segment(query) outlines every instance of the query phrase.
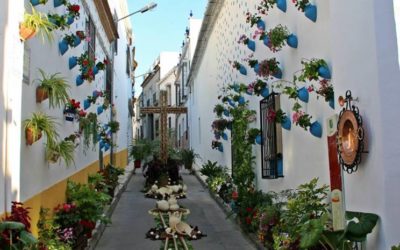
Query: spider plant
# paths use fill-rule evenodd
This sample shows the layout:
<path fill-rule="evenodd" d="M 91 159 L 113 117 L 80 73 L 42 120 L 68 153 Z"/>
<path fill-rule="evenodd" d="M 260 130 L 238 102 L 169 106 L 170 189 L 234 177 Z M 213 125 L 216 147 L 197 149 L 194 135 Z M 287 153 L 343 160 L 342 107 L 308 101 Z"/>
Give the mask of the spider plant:
<path fill-rule="evenodd" d="M 31 118 L 24 120 L 23 124 L 26 134 L 27 144 L 32 145 L 36 141 L 40 139 L 42 132 L 46 133 L 47 144 L 54 144 L 58 138 L 58 134 L 56 130 L 56 124 L 55 119 L 41 112 L 33 113 Z"/>
<path fill-rule="evenodd" d="M 47 92 L 49 100 L 49 106 L 50 108 L 61 107 L 65 106 L 69 99 L 69 95 L 67 91 L 70 87 L 67 82 L 66 78 L 60 76 L 60 73 L 54 73 L 56 74 L 47 75 L 42 69 L 38 69 L 41 75 L 41 79 L 37 79 L 40 83 L 40 84 L 37 89 L 40 89 L 46 92 Z"/>
<path fill-rule="evenodd" d="M 22 41 L 24 41 L 33 37 L 38 33 L 42 36 L 42 40 L 44 40 L 45 35 L 48 41 L 52 41 L 53 40 L 53 36 L 52 31 L 55 27 L 55 25 L 49 21 L 47 16 L 41 12 L 37 12 L 32 6 L 32 13 L 29 13 L 25 12 L 24 17 L 24 19 L 20 26 L 20 37 Z"/>
<path fill-rule="evenodd" d="M 75 146 L 73 142 L 66 140 L 64 140 L 58 143 L 47 144 L 46 147 L 46 160 L 52 163 L 54 163 L 58 162 L 60 158 L 62 158 L 68 167 L 73 163 L 74 163 L 74 152 Z"/>

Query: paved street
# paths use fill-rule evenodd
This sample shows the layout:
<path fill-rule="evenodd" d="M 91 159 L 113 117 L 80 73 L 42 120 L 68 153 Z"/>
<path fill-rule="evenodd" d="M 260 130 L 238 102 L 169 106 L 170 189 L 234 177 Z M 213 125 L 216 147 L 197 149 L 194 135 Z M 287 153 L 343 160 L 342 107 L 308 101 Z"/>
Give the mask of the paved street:
<path fill-rule="evenodd" d="M 155 225 L 152 216 L 148 215 L 148 210 L 155 207 L 155 200 L 144 198 L 144 194 L 139 191 L 143 187 L 144 179 L 141 174 L 136 174 L 131 180 L 121 198 L 112 216 L 112 224 L 107 227 L 96 248 L 98 250 L 144 250 L 159 249 L 162 242 L 145 239 L 145 234 L 149 229 Z M 199 250 L 203 249 L 218 250 L 228 249 L 233 250 L 248 250 L 255 249 L 242 235 L 236 225 L 229 220 L 227 220 L 225 215 L 220 208 L 201 185 L 195 177 L 187 174 L 183 174 L 184 181 L 188 186 L 188 199 L 179 200 L 180 204 L 190 209 L 191 212 L 187 220 L 190 224 L 199 226 L 199 229 L 204 232 L 208 236 L 197 241 L 191 241 L 194 249 Z"/>

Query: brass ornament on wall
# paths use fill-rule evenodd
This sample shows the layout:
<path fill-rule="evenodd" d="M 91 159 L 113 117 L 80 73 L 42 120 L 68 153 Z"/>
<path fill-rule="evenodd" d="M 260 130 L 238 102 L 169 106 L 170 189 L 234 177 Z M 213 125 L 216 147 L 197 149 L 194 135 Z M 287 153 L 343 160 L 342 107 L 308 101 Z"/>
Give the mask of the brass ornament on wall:
<path fill-rule="evenodd" d="M 358 166 L 361 162 L 361 155 L 364 151 L 364 130 L 362 126 L 363 122 L 362 117 L 360 116 L 358 107 L 352 104 L 353 98 L 349 89 L 346 93 L 345 99 L 341 97 L 345 106 L 340 113 L 337 126 L 338 136 L 337 146 L 339 159 L 339 162 L 343 169 L 348 173 L 352 173 L 358 170 Z"/>

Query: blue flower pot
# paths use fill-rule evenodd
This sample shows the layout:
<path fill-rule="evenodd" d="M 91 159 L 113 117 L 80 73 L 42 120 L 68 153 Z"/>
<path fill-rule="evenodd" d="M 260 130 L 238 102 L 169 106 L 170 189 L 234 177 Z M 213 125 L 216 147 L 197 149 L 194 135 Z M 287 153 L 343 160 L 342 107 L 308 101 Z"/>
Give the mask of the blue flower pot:
<path fill-rule="evenodd" d="M 279 177 L 283 177 L 283 159 L 278 159 L 277 164 L 277 176 Z"/>
<path fill-rule="evenodd" d="M 54 7 L 56 8 L 62 5 L 63 5 L 63 0 L 54 0 Z"/>
<path fill-rule="evenodd" d="M 102 106 L 98 106 L 97 109 L 97 114 L 100 115 L 103 111 L 104 110 Z"/>
<path fill-rule="evenodd" d="M 247 75 L 247 71 L 245 67 L 242 65 L 241 65 L 239 69 L 239 72 L 243 75 Z"/>
<path fill-rule="evenodd" d="M 110 146 L 107 142 L 104 147 L 104 151 L 108 151 L 110 148 Z"/>
<path fill-rule="evenodd" d="M 32 6 L 36 6 L 36 5 L 40 4 L 40 1 L 38 0 L 30 0 L 30 1 L 32 5 Z"/>
<path fill-rule="evenodd" d="M 261 145 L 262 143 L 262 136 L 261 135 L 257 135 L 255 140 L 257 144 Z"/>
<path fill-rule="evenodd" d="M 255 41 L 249 39 L 248 44 L 247 42 L 247 47 L 254 52 L 256 48 L 256 46 Z"/>
<path fill-rule="evenodd" d="M 279 68 L 278 67 L 278 71 L 272 75 L 276 78 L 281 79 L 282 79 L 283 74 L 281 69 Z"/>
<path fill-rule="evenodd" d="M 299 89 L 298 90 L 298 98 L 302 101 L 306 103 L 308 103 L 309 98 L 309 94 L 308 90 L 304 87 L 303 87 Z"/>
<path fill-rule="evenodd" d="M 317 121 L 316 121 L 311 124 L 310 129 L 311 134 L 315 136 L 316 137 L 321 138 L 322 136 L 322 128 L 321 124 Z"/>
<path fill-rule="evenodd" d="M 265 98 L 269 96 L 269 89 L 266 87 L 264 87 L 261 91 L 261 96 Z"/>
<path fill-rule="evenodd" d="M 259 64 L 257 63 L 254 67 L 254 71 L 257 75 L 259 72 Z"/>
<path fill-rule="evenodd" d="M 229 99 L 228 101 L 229 105 L 231 105 L 234 109 L 236 107 L 235 102 L 233 100 Z"/>
<path fill-rule="evenodd" d="M 244 97 L 242 96 L 240 96 L 238 100 L 238 103 L 241 105 L 245 104 L 245 102 L 246 102 Z"/>
<path fill-rule="evenodd" d="M 91 105 L 90 101 L 87 99 L 85 99 L 83 105 L 84 103 L 83 107 L 84 105 L 84 110 L 88 109 Z"/>
<path fill-rule="evenodd" d="M 57 20 L 53 18 L 48 16 L 48 21 L 50 22 L 57 27 L 58 25 L 57 21 L 55 21 Z"/>
<path fill-rule="evenodd" d="M 239 93 L 240 91 L 240 85 L 238 84 L 233 84 L 233 86 L 232 87 L 235 92 Z"/>
<path fill-rule="evenodd" d="M 326 79 L 331 79 L 331 74 L 329 68 L 328 68 L 324 66 L 320 66 L 318 69 L 318 72 L 319 76 L 320 76 Z"/>
<path fill-rule="evenodd" d="M 74 68 L 77 64 L 77 57 L 75 56 L 73 56 L 69 58 L 69 68 L 70 70 Z"/>
<path fill-rule="evenodd" d="M 287 38 L 287 42 L 288 46 L 289 46 L 293 48 L 297 48 L 298 46 L 298 40 L 296 35 L 292 34 L 290 34 Z"/>
<path fill-rule="evenodd" d="M 96 65 L 95 67 L 94 65 L 93 70 L 93 72 L 96 76 L 98 74 L 99 70 Z"/>
<path fill-rule="evenodd" d="M 265 30 L 265 22 L 263 20 L 259 20 L 256 24 L 258 29 Z"/>
<path fill-rule="evenodd" d="M 316 22 L 317 18 L 317 9 L 315 5 L 310 4 L 306 6 L 304 12 L 306 17 L 311 20 L 311 21 Z"/>
<path fill-rule="evenodd" d="M 268 46 L 269 40 L 269 38 L 266 34 L 263 40 L 264 45 L 267 46 Z"/>
<path fill-rule="evenodd" d="M 74 17 L 72 16 L 68 16 L 67 19 L 67 24 L 70 25 L 74 22 Z"/>
<path fill-rule="evenodd" d="M 334 98 L 331 98 L 328 102 L 330 107 L 333 109 L 335 109 L 335 103 Z"/>
<path fill-rule="evenodd" d="M 99 92 L 96 90 L 95 89 L 92 93 L 93 98 L 94 97 L 98 97 L 99 96 Z"/>
<path fill-rule="evenodd" d="M 81 40 L 78 36 L 74 35 L 74 47 L 80 46 L 79 45 L 81 42 Z"/>
<path fill-rule="evenodd" d="M 219 132 L 215 131 L 214 134 L 214 138 L 217 140 L 219 140 L 221 136 Z"/>
<path fill-rule="evenodd" d="M 62 55 L 63 55 L 67 52 L 69 47 L 67 41 L 64 39 L 60 41 L 59 44 L 59 50 L 61 54 Z"/>
<path fill-rule="evenodd" d="M 291 128 L 291 121 L 289 117 L 287 115 L 283 120 L 281 124 L 281 127 L 289 131 Z"/>
<path fill-rule="evenodd" d="M 223 146 L 221 143 L 218 147 L 218 151 L 223 152 Z"/>
<path fill-rule="evenodd" d="M 84 81 L 82 77 L 82 75 L 78 75 L 76 78 L 76 85 L 78 86 L 82 85 Z"/>
<path fill-rule="evenodd" d="M 221 136 L 224 140 L 228 140 L 228 137 L 226 133 L 224 131 L 221 135 Z"/>
<path fill-rule="evenodd" d="M 247 89 L 246 92 L 247 95 L 252 95 L 254 94 Z"/>
<path fill-rule="evenodd" d="M 276 2 L 278 9 L 280 9 L 282 12 L 286 12 L 287 8 L 286 0 L 276 0 Z"/>
<path fill-rule="evenodd" d="M 223 114 L 228 117 L 229 117 L 230 114 L 228 110 L 224 109 Z"/>
<path fill-rule="evenodd" d="M 103 149 L 105 145 L 105 143 L 102 139 L 99 143 L 100 150 L 101 149 Z"/>

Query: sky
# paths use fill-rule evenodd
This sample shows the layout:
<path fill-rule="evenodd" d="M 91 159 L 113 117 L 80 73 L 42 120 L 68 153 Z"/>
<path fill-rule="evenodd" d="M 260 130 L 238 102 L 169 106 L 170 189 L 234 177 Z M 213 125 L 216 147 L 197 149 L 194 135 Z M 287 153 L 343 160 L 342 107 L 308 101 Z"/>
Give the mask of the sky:
<path fill-rule="evenodd" d="M 180 52 L 182 43 L 188 22 L 191 9 L 193 13 L 193 18 L 202 19 L 207 5 L 208 0 L 128 0 L 129 12 L 131 13 L 140 9 L 144 6 L 151 2 L 157 3 L 157 7 L 151 11 L 136 14 L 130 17 L 133 29 L 134 37 L 134 41 L 136 48 L 136 60 L 138 64 L 135 74 L 137 76 L 148 72 L 155 60 L 162 51 L 175 51 Z M 139 94 L 143 77 L 136 78 L 135 89 L 135 97 Z"/>

